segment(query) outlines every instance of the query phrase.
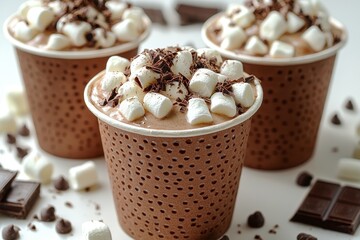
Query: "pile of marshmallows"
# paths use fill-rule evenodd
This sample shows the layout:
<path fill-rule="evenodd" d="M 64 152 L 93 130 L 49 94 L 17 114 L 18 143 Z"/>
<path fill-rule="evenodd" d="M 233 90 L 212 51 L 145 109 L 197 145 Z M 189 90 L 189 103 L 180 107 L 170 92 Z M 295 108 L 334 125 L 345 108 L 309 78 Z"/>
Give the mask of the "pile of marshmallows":
<path fill-rule="evenodd" d="M 264 20 L 260 23 L 259 30 L 259 36 L 254 35 L 248 38 L 245 28 L 246 29 L 256 24 L 256 18 L 252 10 L 243 5 L 236 4 L 229 6 L 225 15 L 218 20 L 217 24 L 222 30 L 220 36 L 220 47 L 229 50 L 240 49 L 245 42 L 244 49 L 251 54 L 260 55 L 264 55 L 268 54 L 272 57 L 291 57 L 295 56 L 295 46 L 278 40 L 283 34 L 292 34 L 296 33 L 304 27 L 305 21 L 295 13 L 289 11 L 286 16 L 277 11 L 271 11 Z M 326 46 L 329 47 L 333 45 L 334 41 L 327 11 L 320 2 L 319 0 L 302 0 L 300 1 L 294 1 L 299 4 L 303 13 L 312 17 L 316 17 L 322 29 L 315 25 L 311 26 L 302 33 L 301 38 L 307 42 L 312 49 L 316 52 L 323 50 Z M 265 40 L 271 43 L 270 50 L 263 40 Z M 265 4 L 272 4 L 272 1 L 264 1 Z"/>
<path fill-rule="evenodd" d="M 25 1 L 20 7 L 17 14 L 18 20 L 12 29 L 15 38 L 23 42 L 27 42 L 31 40 L 40 33 L 44 32 L 56 20 L 56 33 L 52 33 L 49 37 L 47 44 L 45 48 L 49 50 L 61 50 L 70 47 L 83 47 L 87 42 L 86 36 L 91 33 L 96 43 L 94 47 L 103 48 L 107 48 L 113 46 L 118 41 L 125 42 L 132 41 L 138 38 L 144 30 L 145 26 L 143 21 L 145 14 L 142 9 L 134 6 L 128 6 L 126 2 L 112 1 L 106 1 L 106 8 L 111 12 L 110 24 L 102 12 L 91 6 L 86 6 L 85 13 L 87 21 L 75 20 L 71 20 L 74 16 L 74 3 L 71 1 L 51 1 L 46 5 L 40 0 Z M 64 10 L 68 8 L 70 10 L 64 14 Z"/>
<path fill-rule="evenodd" d="M 216 64 L 221 67 L 219 73 L 203 68 L 198 69 L 192 76 L 190 69 L 193 63 L 191 51 L 197 51 L 194 49 L 184 47 L 173 59 L 173 63 L 171 70 L 174 75 L 181 74 L 190 80 L 189 87 L 190 92 L 196 95 L 196 97 L 192 97 L 188 102 L 186 118 L 188 122 L 193 125 L 204 123 L 212 123 L 213 119 L 209 109 L 208 105 L 203 98 L 210 98 L 211 102 L 210 107 L 211 112 L 229 117 L 233 117 L 237 115 L 237 104 L 244 108 L 250 108 L 255 100 L 253 89 L 250 83 L 240 82 L 232 84 L 232 94 L 228 95 L 220 92 L 215 92 L 217 84 L 227 81 L 241 79 L 244 75 L 242 63 L 234 60 L 229 60 L 223 61 L 220 55 L 217 51 L 208 48 L 198 49 L 197 53 L 208 59 L 212 58 L 216 60 Z M 116 87 L 121 102 L 118 108 L 123 117 L 130 122 L 140 118 L 145 115 L 145 109 L 159 119 L 166 117 L 171 111 L 173 107 L 173 101 L 179 99 L 184 100 L 189 93 L 187 88 L 180 82 L 174 82 L 166 84 L 166 89 L 158 93 L 152 92 L 144 92 L 144 89 L 157 81 L 160 75 L 145 67 L 151 64 L 149 57 L 146 52 L 140 54 L 130 63 L 127 59 L 115 56 L 109 58 L 107 63 L 105 76 L 101 81 L 101 89 L 109 94 Z M 130 67 L 131 74 L 128 79 L 123 73 L 127 67 Z"/>

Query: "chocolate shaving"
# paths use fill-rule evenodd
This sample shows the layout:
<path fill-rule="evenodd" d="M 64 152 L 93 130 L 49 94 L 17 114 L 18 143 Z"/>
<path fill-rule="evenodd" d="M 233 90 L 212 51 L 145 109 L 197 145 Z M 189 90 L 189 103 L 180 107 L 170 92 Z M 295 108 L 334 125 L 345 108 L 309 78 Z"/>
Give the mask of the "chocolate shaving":
<path fill-rule="evenodd" d="M 233 84 L 237 83 L 244 82 L 244 78 L 239 78 L 241 79 L 234 80 L 230 80 L 222 82 L 218 82 L 216 86 L 216 92 L 223 92 L 221 93 L 226 94 L 230 95 L 233 92 L 232 87 Z"/>
<path fill-rule="evenodd" d="M 9 144 L 15 144 L 16 142 L 16 137 L 12 134 L 8 133 L 6 136 L 6 142 Z"/>
<path fill-rule="evenodd" d="M 30 132 L 27 126 L 26 125 L 25 123 L 20 129 L 18 132 L 19 135 L 24 137 L 28 137 L 30 134 Z"/>
<path fill-rule="evenodd" d="M 251 76 L 245 77 L 245 78 L 244 82 L 247 83 L 252 83 L 255 79 L 255 78 L 252 74 Z"/>

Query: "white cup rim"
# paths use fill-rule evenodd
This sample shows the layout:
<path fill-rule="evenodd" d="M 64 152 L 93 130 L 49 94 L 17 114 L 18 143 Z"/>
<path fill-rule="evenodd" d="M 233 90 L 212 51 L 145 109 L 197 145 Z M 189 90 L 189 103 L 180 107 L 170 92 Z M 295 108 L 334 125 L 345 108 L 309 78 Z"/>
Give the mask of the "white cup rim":
<path fill-rule="evenodd" d="M 345 44 L 348 38 L 348 34 L 346 29 L 344 25 L 334 18 L 330 18 L 330 23 L 334 26 L 338 28 L 342 31 L 341 41 L 331 47 L 319 52 L 307 55 L 295 57 L 287 58 L 278 58 L 264 57 L 252 56 L 244 54 L 237 54 L 229 50 L 222 49 L 222 48 L 210 40 L 207 35 L 208 28 L 220 17 L 223 16 L 224 12 L 221 12 L 209 18 L 203 25 L 201 32 L 201 36 L 203 40 L 207 46 L 218 51 L 227 58 L 232 59 L 237 59 L 245 63 L 261 65 L 282 66 L 286 66 L 293 65 L 310 63 L 325 59 L 336 54 Z"/>
<path fill-rule="evenodd" d="M 180 130 L 166 130 L 152 129 L 144 128 L 122 122 L 114 119 L 102 112 L 97 108 L 93 104 L 90 97 L 93 84 L 94 84 L 99 77 L 105 72 L 103 71 L 92 78 L 88 83 L 85 88 L 84 92 L 84 96 L 85 102 L 89 110 L 100 120 L 108 124 L 113 127 L 132 133 L 134 133 L 145 136 L 170 138 L 173 137 L 189 137 L 200 136 L 222 131 L 223 130 L 233 127 L 244 122 L 252 117 L 257 111 L 260 107 L 263 99 L 263 91 L 259 80 L 256 78 L 255 83 L 257 96 L 253 105 L 244 113 L 232 119 L 222 123 L 214 125 L 204 127 L 200 128 Z"/>
<path fill-rule="evenodd" d="M 28 45 L 16 39 L 9 33 L 8 28 L 9 23 L 17 16 L 14 14 L 7 18 L 3 26 L 3 31 L 5 36 L 12 45 L 21 50 L 35 55 L 52 58 L 67 59 L 84 59 L 97 58 L 109 56 L 119 53 L 123 53 L 136 48 L 149 36 L 151 29 L 151 21 L 147 15 L 143 16 L 143 20 L 145 24 L 145 31 L 137 38 L 133 41 L 111 47 L 107 48 L 90 50 L 72 51 L 65 51 L 47 50 Z"/>

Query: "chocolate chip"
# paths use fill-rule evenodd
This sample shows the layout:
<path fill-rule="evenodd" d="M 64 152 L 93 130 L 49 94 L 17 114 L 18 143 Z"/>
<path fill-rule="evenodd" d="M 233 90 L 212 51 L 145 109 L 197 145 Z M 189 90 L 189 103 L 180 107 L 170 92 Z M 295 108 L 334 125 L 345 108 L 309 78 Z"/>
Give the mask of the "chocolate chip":
<path fill-rule="evenodd" d="M 335 125 L 341 125 L 341 122 L 337 114 L 334 114 L 332 118 L 331 117 L 331 122 Z"/>
<path fill-rule="evenodd" d="M 16 137 L 12 134 L 8 133 L 6 136 L 6 142 L 9 144 L 15 144 L 16 142 Z"/>
<path fill-rule="evenodd" d="M 317 240 L 317 238 L 311 235 L 304 233 L 299 233 L 297 236 L 297 240 Z"/>
<path fill-rule="evenodd" d="M 19 238 L 19 234 L 20 228 L 16 226 L 11 224 L 6 226 L 2 229 L 2 236 L 3 240 L 15 240 Z"/>
<path fill-rule="evenodd" d="M 265 222 L 265 220 L 261 212 L 257 211 L 256 212 L 252 214 L 248 217 L 247 222 L 248 226 L 252 228 L 259 228 L 263 226 Z"/>
<path fill-rule="evenodd" d="M 229 240 L 229 237 L 226 235 L 225 235 L 219 240 Z"/>
<path fill-rule="evenodd" d="M 72 226 L 70 222 L 66 220 L 61 218 L 61 219 L 58 220 L 56 224 L 56 232 L 60 234 L 66 234 L 71 232 L 72 230 Z"/>
<path fill-rule="evenodd" d="M 27 226 L 29 230 L 34 231 L 38 230 L 37 229 L 36 227 L 33 223 L 29 223 Z"/>
<path fill-rule="evenodd" d="M 68 208 L 73 208 L 73 204 L 70 202 L 65 202 L 65 206 L 70 207 Z"/>
<path fill-rule="evenodd" d="M 27 126 L 26 125 L 25 123 L 20 129 L 18 133 L 20 135 L 24 137 L 28 137 L 30 134 L 30 132 Z"/>
<path fill-rule="evenodd" d="M 345 107 L 347 107 L 345 108 L 351 111 L 354 111 L 355 109 L 352 101 L 349 99 L 346 103 Z"/>
<path fill-rule="evenodd" d="M 28 156 L 29 151 L 28 149 L 17 146 L 16 148 L 17 154 L 17 156 L 19 159 L 23 159 L 27 154 Z"/>
<path fill-rule="evenodd" d="M 254 238 L 256 240 L 263 240 L 261 236 L 259 235 L 255 235 Z"/>
<path fill-rule="evenodd" d="M 51 205 L 47 207 L 42 209 L 40 215 L 40 220 L 44 222 L 51 222 L 55 221 L 56 218 L 55 213 L 55 208 Z"/>
<path fill-rule="evenodd" d="M 56 189 L 60 191 L 64 191 L 69 189 L 69 184 L 67 180 L 62 176 L 59 176 L 56 180 L 55 178 L 54 185 L 55 189 Z"/>
<path fill-rule="evenodd" d="M 307 187 L 310 186 L 311 182 L 313 178 L 313 176 L 307 172 L 301 172 L 298 176 L 296 182 L 299 186 Z"/>

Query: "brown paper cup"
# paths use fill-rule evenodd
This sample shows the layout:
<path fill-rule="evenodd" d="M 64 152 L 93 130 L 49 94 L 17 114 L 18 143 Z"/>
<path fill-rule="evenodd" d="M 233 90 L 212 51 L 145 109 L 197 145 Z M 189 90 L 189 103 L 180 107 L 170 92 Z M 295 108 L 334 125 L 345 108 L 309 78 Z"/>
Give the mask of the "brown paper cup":
<path fill-rule="evenodd" d="M 300 165 L 311 158 L 316 144 L 317 135 L 328 90 L 332 75 L 336 54 L 345 43 L 347 38 L 346 31 L 338 21 L 332 19 L 332 24 L 342 31 L 341 41 L 332 47 L 321 52 L 305 56 L 283 59 L 276 59 L 243 55 L 222 49 L 209 39 L 208 34 L 209 29 L 220 15 L 215 15 L 204 24 L 202 31 L 202 38 L 208 46 L 217 50 L 226 58 L 242 61 L 245 71 L 261 79 L 265 97 L 261 108 L 253 117 L 253 126 L 249 137 L 245 165 L 253 168 L 271 170 L 284 169 Z"/>
<path fill-rule="evenodd" d="M 111 183 L 118 218 L 121 226 L 125 232 L 135 239 L 185 239 L 208 240 L 218 239 L 226 232 L 230 225 L 233 213 L 251 124 L 250 119 L 260 106 L 262 99 L 262 89 L 257 81 L 257 98 L 255 104 L 244 114 L 230 121 L 213 126 L 196 129 L 175 131 L 165 130 L 152 130 L 138 127 L 117 121 L 100 112 L 90 101 L 89 95 L 96 76 L 88 85 L 85 91 L 85 101 L 90 110 L 98 117 L 103 146 Z"/>
<path fill-rule="evenodd" d="M 4 26 L 5 34 L 14 46 L 17 54 L 18 61 L 26 91 L 39 145 L 44 150 L 49 153 L 60 157 L 80 159 L 81 158 L 92 158 L 97 157 L 103 154 L 97 120 L 88 110 L 85 105 L 83 98 L 84 89 L 89 79 L 91 78 L 104 68 L 109 57 L 113 55 L 119 55 L 129 59 L 137 54 L 139 44 L 148 36 L 150 29 L 150 22 L 148 18 L 144 18 L 148 28 L 140 38 L 133 42 L 106 49 L 83 51 L 48 51 L 29 46 L 14 39 L 9 33 L 7 27 L 12 18 L 11 16 L 6 22 Z"/>

